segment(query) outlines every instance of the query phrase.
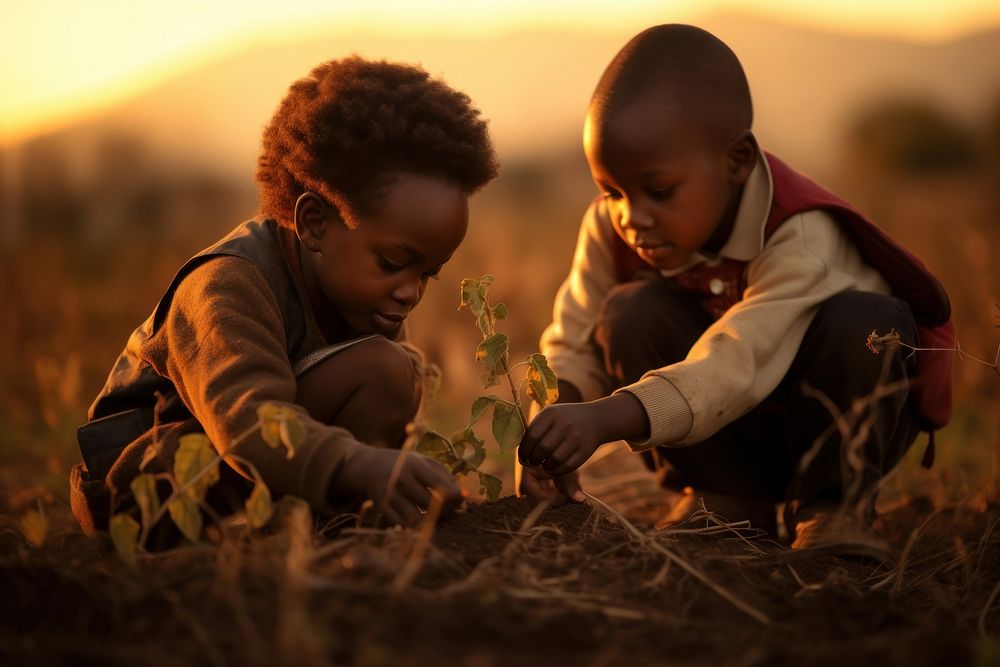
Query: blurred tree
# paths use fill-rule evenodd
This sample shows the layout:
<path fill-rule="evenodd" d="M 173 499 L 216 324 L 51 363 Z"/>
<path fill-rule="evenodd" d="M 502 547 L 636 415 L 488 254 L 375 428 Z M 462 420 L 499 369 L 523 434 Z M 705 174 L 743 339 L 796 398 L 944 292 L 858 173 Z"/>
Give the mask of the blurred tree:
<path fill-rule="evenodd" d="M 982 157 L 973 132 L 928 101 L 913 99 L 892 99 L 880 103 L 862 112 L 853 123 L 849 135 L 856 151 L 865 153 L 884 170 L 912 176 L 970 172 L 977 168 Z"/>
<path fill-rule="evenodd" d="M 78 187 L 73 178 L 66 153 L 61 142 L 51 137 L 42 137 L 28 143 L 22 150 L 20 169 L 15 181 L 15 216 L 21 218 L 19 231 L 29 235 L 56 235 L 71 239 L 79 238 L 85 217 L 84 204 Z"/>
<path fill-rule="evenodd" d="M 151 155 L 144 141 L 138 137 L 123 135 L 102 136 L 96 148 L 94 169 L 89 183 L 90 204 L 88 230 L 92 239 L 106 240 L 121 236 L 141 236 L 152 242 L 162 237 L 169 194 L 165 187 L 161 162 Z"/>

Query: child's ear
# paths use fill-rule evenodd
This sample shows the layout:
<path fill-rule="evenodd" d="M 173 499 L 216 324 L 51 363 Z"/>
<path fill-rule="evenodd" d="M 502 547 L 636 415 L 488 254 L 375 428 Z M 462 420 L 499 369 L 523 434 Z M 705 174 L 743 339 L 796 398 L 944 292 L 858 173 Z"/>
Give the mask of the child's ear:
<path fill-rule="evenodd" d="M 745 129 L 731 141 L 728 150 L 728 164 L 732 181 L 741 185 L 747 181 L 757 162 L 760 152 L 758 144 L 755 137 L 751 131 Z"/>
<path fill-rule="evenodd" d="M 306 191 L 300 195 L 295 204 L 294 215 L 295 231 L 301 243 L 311 250 L 319 252 L 322 239 L 326 234 L 331 223 L 339 221 L 339 216 L 325 200 L 317 194 L 310 191 Z"/>

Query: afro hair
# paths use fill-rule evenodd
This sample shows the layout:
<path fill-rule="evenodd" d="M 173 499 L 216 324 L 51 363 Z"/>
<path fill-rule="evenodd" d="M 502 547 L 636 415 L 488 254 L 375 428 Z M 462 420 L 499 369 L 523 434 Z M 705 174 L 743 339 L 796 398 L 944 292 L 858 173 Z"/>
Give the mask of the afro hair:
<path fill-rule="evenodd" d="M 294 82 L 264 131 L 257 172 L 261 212 L 287 227 L 294 226 L 294 206 L 304 191 L 314 191 L 336 207 L 346 224 L 353 228 L 366 213 L 370 213 L 395 174 L 405 172 L 440 178 L 472 194 L 497 175 L 498 166 L 485 121 L 466 95 L 429 76 L 423 69 L 410 65 L 352 57 L 328 61 L 314 68 L 309 76 Z"/>

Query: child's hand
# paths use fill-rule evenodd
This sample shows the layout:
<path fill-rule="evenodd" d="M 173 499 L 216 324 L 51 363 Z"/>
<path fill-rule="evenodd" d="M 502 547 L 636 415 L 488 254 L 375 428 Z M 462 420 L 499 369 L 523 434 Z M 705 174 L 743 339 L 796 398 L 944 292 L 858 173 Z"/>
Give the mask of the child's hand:
<path fill-rule="evenodd" d="M 601 444 L 617 440 L 648 437 L 649 425 L 645 409 L 638 398 L 626 391 L 593 402 L 556 404 L 543 408 L 528 426 L 518 449 L 519 460 L 523 465 L 542 469 L 553 477 L 561 477 L 572 472 L 584 464 Z"/>
<path fill-rule="evenodd" d="M 373 500 L 388 521 L 395 524 L 414 525 L 422 517 L 421 510 L 427 510 L 431 501 L 431 490 L 437 491 L 442 497 L 446 507 L 457 505 L 461 500 L 461 491 L 454 479 L 441 464 L 429 457 L 416 453 L 364 445 L 356 449 L 344 463 L 334 482 L 337 493 L 346 492 Z"/>
<path fill-rule="evenodd" d="M 547 406 L 539 412 L 529 425 L 518 449 L 519 460 L 524 466 L 544 469 L 551 477 L 559 477 L 572 472 L 585 462 L 603 442 L 601 424 L 595 422 L 599 410 L 594 410 L 595 403 L 568 403 Z"/>
<path fill-rule="evenodd" d="M 554 478 L 543 470 L 535 468 L 523 467 L 521 471 L 521 478 L 518 493 L 537 500 L 552 500 L 557 506 L 571 502 L 583 502 L 586 498 L 580 484 L 579 475 L 575 471 L 565 476 Z"/>

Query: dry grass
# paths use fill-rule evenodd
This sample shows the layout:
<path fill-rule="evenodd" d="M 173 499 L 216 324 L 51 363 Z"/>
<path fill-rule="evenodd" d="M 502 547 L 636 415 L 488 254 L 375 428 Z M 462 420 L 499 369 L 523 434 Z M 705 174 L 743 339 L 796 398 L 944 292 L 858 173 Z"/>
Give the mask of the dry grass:
<path fill-rule="evenodd" d="M 240 521 L 229 521 L 213 545 L 193 546 L 142 558 L 134 570 L 123 566 L 104 543 L 79 536 L 59 502 L 46 504 L 53 529 L 42 548 L 30 547 L 8 515 L 0 522 L 0 581 L 4 590 L 0 641 L 6 664 L 63 664 L 69 662 L 180 664 L 426 664 L 446 658 L 454 664 L 491 665 L 529 657 L 554 664 L 626 664 L 634 661 L 679 664 L 905 664 L 909 665 L 970 664 L 977 652 L 989 650 L 999 629 L 1000 506 L 978 511 L 954 503 L 932 509 L 927 499 L 912 499 L 883 513 L 878 527 L 900 551 L 899 561 L 891 567 L 826 557 L 788 564 L 781 556 L 782 549 L 742 524 L 731 524 L 705 509 L 684 527 L 654 532 L 644 521 L 643 501 L 633 503 L 632 519 L 604 503 L 554 507 L 508 498 L 437 519 L 432 513 L 417 530 L 365 528 L 346 516 L 337 524 L 315 524 L 301 503 L 286 501 L 270 535 L 252 534 Z"/>
<path fill-rule="evenodd" d="M 423 665 L 443 662 L 480 667 L 518 662 L 576 665 L 666 664 L 687 665 L 877 664 L 881 665 L 1000 664 L 1000 418 L 996 377 L 974 363 L 959 368 L 959 406 L 953 425 L 939 435 L 939 466 L 928 474 L 911 455 L 883 488 L 879 528 L 899 556 L 890 567 L 826 557 L 791 564 L 778 557 L 781 547 L 706 510 L 684 526 L 657 532 L 649 528 L 663 514 L 666 498 L 635 460 L 613 449 L 586 471 L 586 489 L 596 497 L 592 506 L 543 507 L 509 498 L 403 531 L 364 528 L 346 516 L 344 523 L 316 525 L 302 506 L 287 503 L 267 536 L 231 522 L 216 534 L 216 543 L 145 557 L 131 570 L 115 557 L 107 543 L 86 538 L 76 529 L 67 504 L 67 468 L 78 459 L 72 434 L 132 328 L 145 317 L 177 266 L 203 243 L 177 244 L 128 241 L 117 247 L 79 247 L 60 238 L 32 238 L 30 245 L 0 248 L 0 345 L 6 350 L 0 380 L 0 664 Z M 475 347 L 475 331 L 455 311 L 454 286 L 462 276 L 493 272 L 519 315 L 510 336 L 530 349 L 547 320 L 551 296 L 567 268 L 579 212 L 563 203 L 584 202 L 591 186 L 565 176 L 539 200 L 514 205 L 516 192 L 483 193 L 470 237 L 420 310 L 414 337 L 445 370 L 446 387 L 430 421 L 444 431 L 463 422 L 480 373 L 465 352 Z M 945 280 L 959 307 L 961 337 L 974 352 L 993 350 L 997 331 L 977 315 L 996 298 L 981 272 L 970 278 L 950 237 L 926 239 L 941 254 L 936 266 L 963 278 Z M 39 548 L 28 542 L 20 520 L 41 505 L 50 527 Z M 197 230 L 206 244 L 235 219 Z M 502 472 L 507 461 L 493 460 L 491 472 Z M 516 285 L 534 286 L 518 295 Z"/>

